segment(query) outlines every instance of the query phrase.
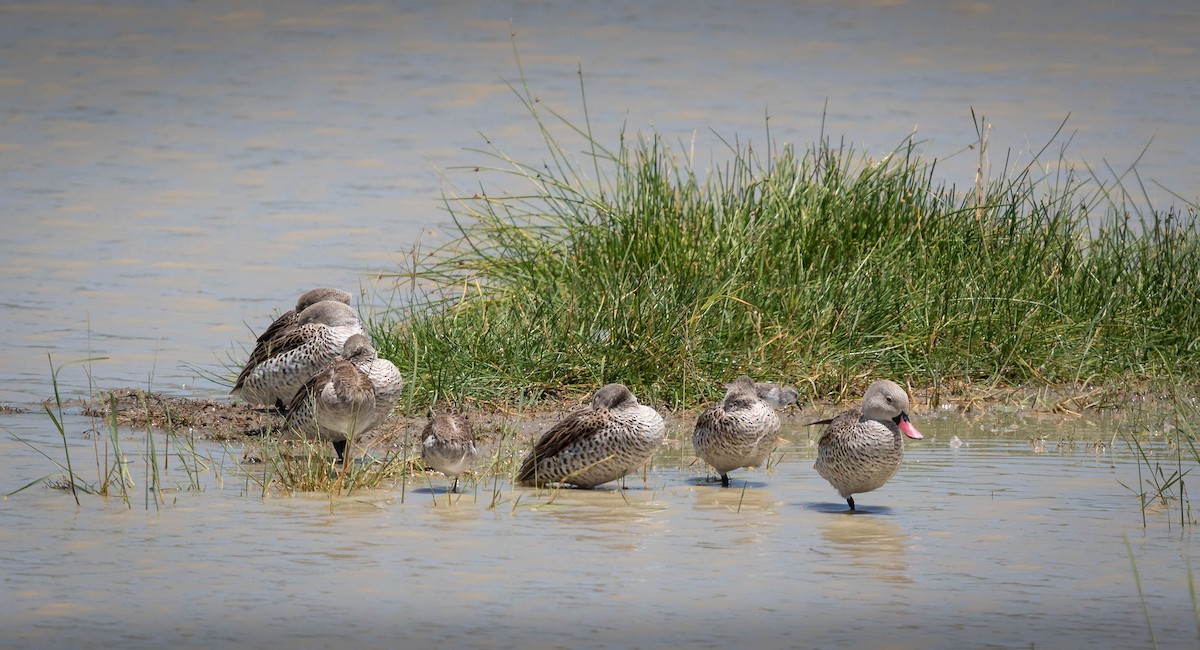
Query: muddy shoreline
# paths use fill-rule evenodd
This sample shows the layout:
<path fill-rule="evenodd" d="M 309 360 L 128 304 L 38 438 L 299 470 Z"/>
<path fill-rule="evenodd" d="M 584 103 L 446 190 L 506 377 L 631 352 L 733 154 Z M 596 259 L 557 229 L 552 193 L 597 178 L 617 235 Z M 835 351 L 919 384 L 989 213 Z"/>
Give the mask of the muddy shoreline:
<path fill-rule="evenodd" d="M 93 399 L 64 401 L 64 407 L 96 419 L 96 428 L 107 426 L 114 412 L 116 425 L 125 428 L 180 432 L 213 441 L 238 440 L 257 434 L 279 430 L 284 420 L 275 411 L 228 400 L 175 397 L 133 388 L 103 390 Z M 1171 406 L 1170 396 L 1143 391 L 1123 393 L 1083 387 L 1079 388 L 958 390 L 952 395 L 934 395 L 928 390 L 913 390 L 914 416 L 945 411 L 978 416 L 999 412 L 1066 418 L 1136 409 L 1164 410 Z M 544 429 L 568 412 L 583 406 L 584 398 L 537 405 L 520 410 L 486 404 L 467 410 L 481 438 L 488 438 L 504 427 L 531 435 Z M 402 406 L 385 423 L 369 434 L 363 444 L 390 446 L 418 433 L 426 422 L 426 408 L 421 406 L 406 414 Z M 818 419 L 841 410 L 856 400 L 849 399 L 841 402 L 808 402 L 785 409 L 784 416 Z M 655 405 L 666 415 L 669 425 L 683 426 L 696 417 L 696 409 L 674 411 Z M 9 405 L 0 405 L 3 412 L 20 413 L 25 409 Z"/>

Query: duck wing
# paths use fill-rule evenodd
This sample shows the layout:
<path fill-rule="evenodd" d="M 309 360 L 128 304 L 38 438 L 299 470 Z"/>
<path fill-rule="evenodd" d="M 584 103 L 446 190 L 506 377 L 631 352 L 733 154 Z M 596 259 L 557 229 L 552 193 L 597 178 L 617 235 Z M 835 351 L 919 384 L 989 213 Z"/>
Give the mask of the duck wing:
<path fill-rule="evenodd" d="M 837 439 L 845 435 L 861 419 L 862 415 L 861 408 L 856 408 L 843 412 L 832 418 L 809 423 L 810 425 L 823 424 L 828 425 L 822 435 L 818 442 L 818 447 L 822 447 L 832 443 Z"/>
<path fill-rule="evenodd" d="M 583 441 L 597 434 L 609 421 L 608 411 L 588 408 L 571 414 L 557 423 L 540 438 L 532 450 L 526 457 L 516 479 L 521 482 L 533 480 L 538 459 L 550 458 L 558 455 L 572 444 Z"/>
<path fill-rule="evenodd" d="M 290 330 L 285 330 L 282 334 L 256 346 L 240 373 L 234 386 L 234 390 L 241 388 L 245 380 L 255 368 L 269 358 L 279 355 L 297 348 L 311 339 L 317 328 L 324 325 L 310 325 L 301 326 Z"/>

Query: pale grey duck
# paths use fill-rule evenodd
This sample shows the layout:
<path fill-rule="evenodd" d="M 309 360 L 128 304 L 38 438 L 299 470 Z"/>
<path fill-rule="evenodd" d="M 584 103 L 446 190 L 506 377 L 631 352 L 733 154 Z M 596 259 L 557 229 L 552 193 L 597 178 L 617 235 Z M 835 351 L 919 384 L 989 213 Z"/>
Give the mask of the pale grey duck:
<path fill-rule="evenodd" d="M 720 476 L 722 486 L 729 487 L 728 472 L 737 468 L 762 466 L 777 443 L 780 421 L 774 409 L 774 404 L 784 405 L 786 398 L 781 387 L 766 382 L 756 383 L 747 376 L 742 376 L 730 385 L 723 400 L 707 407 L 699 416 L 694 429 L 692 441 L 697 456 L 713 467 Z M 772 402 L 763 398 L 764 393 Z M 790 389 L 793 395 L 796 389 Z"/>
<path fill-rule="evenodd" d="M 274 337 L 284 331 L 296 326 L 301 312 L 308 307 L 323 300 L 331 300 L 344 303 L 349 306 L 352 298 L 351 294 L 341 289 L 323 287 L 306 291 L 298 298 L 294 308 L 285 312 L 269 324 L 267 328 L 259 335 L 256 341 L 256 348 L 267 343 Z"/>
<path fill-rule="evenodd" d="M 897 471 L 903 459 L 903 436 L 918 439 L 924 437 L 911 423 L 908 416 L 909 400 L 903 388 L 890 380 L 878 380 L 867 388 L 860 406 L 842 413 L 833 418 L 812 423 L 828 425 L 818 443 L 818 455 L 814 467 L 846 500 L 851 511 L 856 510 L 853 495 L 875 490 L 885 484 Z"/>
<path fill-rule="evenodd" d="M 249 403 L 283 407 L 290 403 L 298 390 L 310 377 L 326 368 L 340 357 L 345 343 L 350 336 L 364 332 L 356 311 L 340 301 L 318 301 L 306 308 L 299 316 L 295 327 L 282 331 L 271 339 L 268 344 L 256 349 L 240 372 L 231 394 Z"/>

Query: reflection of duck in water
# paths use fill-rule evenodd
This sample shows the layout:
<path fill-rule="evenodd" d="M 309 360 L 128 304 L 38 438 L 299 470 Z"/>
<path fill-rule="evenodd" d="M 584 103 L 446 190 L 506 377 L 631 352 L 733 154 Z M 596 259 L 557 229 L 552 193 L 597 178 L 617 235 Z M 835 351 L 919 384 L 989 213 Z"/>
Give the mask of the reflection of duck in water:
<path fill-rule="evenodd" d="M 899 526 L 884 519 L 872 517 L 826 517 L 821 520 L 821 536 L 825 545 L 814 549 L 820 553 L 851 558 L 857 569 L 870 572 L 872 576 L 893 582 L 907 583 L 912 581 L 907 572 L 906 550 L 912 538 Z M 833 574 L 844 575 L 844 562 L 831 562 L 829 571 Z"/>
<path fill-rule="evenodd" d="M 855 510 L 854 494 L 866 492 L 879 488 L 896 473 L 903 458 L 903 436 L 918 439 L 924 437 L 910 422 L 907 413 L 909 407 L 908 396 L 901 387 L 892 381 L 880 380 L 871 384 L 864 395 L 861 405 L 830 419 L 811 424 L 829 424 L 818 443 L 818 456 L 814 467 L 846 500 L 851 511 Z"/>
<path fill-rule="evenodd" d="M 687 493 L 692 497 L 692 507 L 700 517 L 711 517 L 713 512 L 726 513 L 738 513 L 749 516 L 745 518 L 724 519 L 714 520 L 710 525 L 715 529 L 727 528 L 732 530 L 742 526 L 749 526 L 761 520 L 752 513 L 764 516 L 776 512 L 780 505 L 781 495 L 769 486 L 765 486 L 760 489 L 750 489 L 746 488 L 711 490 L 691 490 Z"/>

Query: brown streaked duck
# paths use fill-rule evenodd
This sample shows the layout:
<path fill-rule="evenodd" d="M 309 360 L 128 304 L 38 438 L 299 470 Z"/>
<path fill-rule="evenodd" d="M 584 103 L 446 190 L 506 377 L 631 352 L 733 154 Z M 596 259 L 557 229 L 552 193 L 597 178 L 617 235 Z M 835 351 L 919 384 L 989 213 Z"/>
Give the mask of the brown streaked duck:
<path fill-rule="evenodd" d="M 332 443 L 339 460 L 344 460 L 347 442 L 370 429 L 375 403 L 375 391 L 366 371 L 376 354 L 365 335 L 355 334 L 345 341 L 341 358 L 311 377 L 296 393 L 289 405 L 286 426 L 308 439 L 326 440 Z"/>
<path fill-rule="evenodd" d="M 647 463 L 661 444 L 665 429 L 663 418 L 653 408 L 640 404 L 627 387 L 621 384 L 608 384 L 597 391 L 588 407 L 569 415 L 543 434 L 525 458 L 517 475 L 519 484 L 541 487 L 553 483 L 569 484 L 581 488 L 591 488 L 620 478 Z"/>
<path fill-rule="evenodd" d="M 324 300 L 331 300 L 343 303 L 349 306 L 352 298 L 351 294 L 341 289 L 322 287 L 304 292 L 298 299 L 293 310 L 286 311 L 269 324 L 267 328 L 256 338 L 256 349 L 260 346 L 265 344 L 280 333 L 296 326 L 298 322 L 300 313 L 310 306 Z"/>
<path fill-rule="evenodd" d="M 887 380 L 879 380 L 868 386 L 860 406 L 842 413 L 833 418 L 811 423 L 828 425 L 818 443 L 818 456 L 814 466 L 818 473 L 830 483 L 848 503 L 850 511 L 856 511 L 853 495 L 874 490 L 885 484 L 897 471 L 903 459 L 903 436 L 918 439 L 924 437 L 911 423 L 908 415 L 909 401 L 907 393 L 897 383 Z"/>
<path fill-rule="evenodd" d="M 352 335 L 364 333 L 356 311 L 340 301 L 326 301 L 314 303 L 301 312 L 295 327 L 280 332 L 261 348 L 257 347 L 241 371 L 230 394 L 252 404 L 283 407 L 290 403 L 298 390 L 307 380 L 333 363 L 341 355 L 345 343 Z"/>
<path fill-rule="evenodd" d="M 764 464 L 777 442 L 781 422 L 774 408 L 775 404 L 785 405 L 787 398 L 782 387 L 768 382 L 756 383 L 747 376 L 742 376 L 727 386 L 727 392 L 723 400 L 707 407 L 697 419 L 692 440 L 695 452 L 704 462 L 712 466 L 720 476 L 722 487 L 729 487 L 728 471 L 744 467 L 758 467 Z M 791 401 L 795 401 L 796 389 L 786 389 L 791 391 Z"/>

